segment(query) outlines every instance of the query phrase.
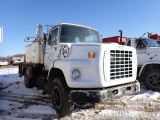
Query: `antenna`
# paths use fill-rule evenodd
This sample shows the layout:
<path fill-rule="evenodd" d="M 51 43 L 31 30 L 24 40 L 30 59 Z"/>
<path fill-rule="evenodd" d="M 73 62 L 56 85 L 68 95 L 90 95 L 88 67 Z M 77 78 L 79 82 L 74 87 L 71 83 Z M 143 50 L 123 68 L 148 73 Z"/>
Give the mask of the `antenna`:
<path fill-rule="evenodd" d="M 140 37 L 141 39 L 146 33 L 146 32 Z"/>

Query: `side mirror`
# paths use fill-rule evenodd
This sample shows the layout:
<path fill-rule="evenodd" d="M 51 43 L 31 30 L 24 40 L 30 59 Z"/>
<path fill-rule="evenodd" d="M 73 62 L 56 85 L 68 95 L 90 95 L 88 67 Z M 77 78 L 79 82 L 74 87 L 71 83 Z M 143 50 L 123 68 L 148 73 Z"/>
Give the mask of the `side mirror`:
<path fill-rule="evenodd" d="M 54 45 L 58 44 L 57 43 L 57 39 L 56 38 L 52 38 L 51 44 Z"/>
<path fill-rule="evenodd" d="M 56 41 L 55 43 L 56 39 L 52 38 L 51 40 L 48 40 L 48 44 L 52 46 L 56 45 Z"/>
<path fill-rule="evenodd" d="M 4 42 L 3 41 L 3 28 L 0 24 L 0 43 Z"/>

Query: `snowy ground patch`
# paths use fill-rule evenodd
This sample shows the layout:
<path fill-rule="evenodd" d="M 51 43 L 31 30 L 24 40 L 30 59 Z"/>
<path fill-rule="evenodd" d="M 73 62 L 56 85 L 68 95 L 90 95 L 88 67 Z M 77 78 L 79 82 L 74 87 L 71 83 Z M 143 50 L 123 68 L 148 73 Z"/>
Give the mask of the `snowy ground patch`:
<path fill-rule="evenodd" d="M 52 106 L 52 102 L 48 100 L 44 101 L 43 100 L 35 99 L 30 98 L 38 95 L 35 88 L 29 89 L 25 87 L 24 83 L 23 78 L 18 77 L 18 68 L 3 68 L 5 69 L 0 69 L 0 94 L 5 93 L 6 96 L 0 96 L 0 120 L 50 120 L 59 119 L 57 113 L 56 112 Z M 104 120 L 112 119 L 117 120 L 121 119 L 125 120 L 132 119 L 140 119 L 155 120 L 159 120 L 160 118 L 160 93 L 146 90 L 144 87 L 141 87 L 141 91 L 138 93 L 133 95 L 129 95 L 103 103 L 95 104 L 90 107 L 79 107 L 75 107 L 75 108 L 71 115 L 66 116 L 62 118 L 59 118 L 62 120 L 69 120 L 67 119 L 76 120 L 95 120 L 99 119 Z M 16 99 L 13 97 L 17 95 L 21 95 L 22 97 L 28 95 L 29 98 L 21 99 L 21 97 L 20 97 Z M 8 98 L 9 95 L 13 95 L 9 97 Z"/>

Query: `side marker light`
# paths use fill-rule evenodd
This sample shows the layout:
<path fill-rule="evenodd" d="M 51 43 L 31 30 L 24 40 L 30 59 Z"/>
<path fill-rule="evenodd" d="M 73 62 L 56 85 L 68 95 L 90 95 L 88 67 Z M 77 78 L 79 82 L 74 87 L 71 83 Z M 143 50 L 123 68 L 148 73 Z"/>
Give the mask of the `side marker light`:
<path fill-rule="evenodd" d="M 88 52 L 88 58 L 94 58 L 95 57 L 95 53 L 93 52 Z"/>

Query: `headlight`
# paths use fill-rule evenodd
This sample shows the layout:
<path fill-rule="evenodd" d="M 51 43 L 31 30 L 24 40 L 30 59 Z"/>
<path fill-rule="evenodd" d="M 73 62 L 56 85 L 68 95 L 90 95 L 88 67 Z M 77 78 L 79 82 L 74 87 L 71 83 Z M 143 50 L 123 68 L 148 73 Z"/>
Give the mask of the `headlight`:
<path fill-rule="evenodd" d="M 80 75 L 78 70 L 74 70 L 72 73 L 72 77 L 73 79 L 77 79 L 81 76 Z"/>

